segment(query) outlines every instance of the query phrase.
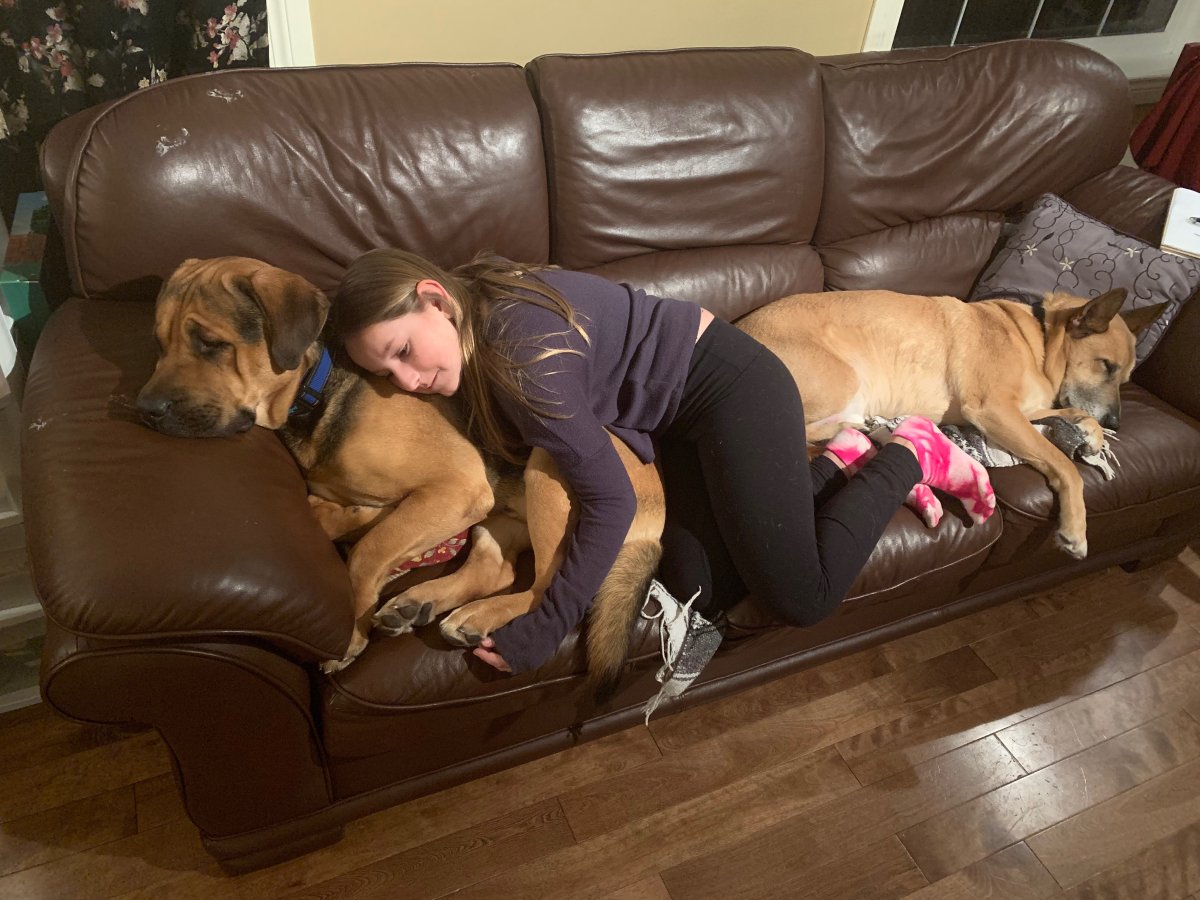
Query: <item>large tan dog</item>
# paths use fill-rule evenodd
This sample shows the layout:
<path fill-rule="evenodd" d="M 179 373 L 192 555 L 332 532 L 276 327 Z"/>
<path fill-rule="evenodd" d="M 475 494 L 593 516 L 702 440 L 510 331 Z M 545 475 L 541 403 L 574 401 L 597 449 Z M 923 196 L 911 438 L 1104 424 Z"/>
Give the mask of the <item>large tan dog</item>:
<path fill-rule="evenodd" d="M 330 303 L 322 292 L 302 278 L 251 258 L 185 260 L 165 283 L 157 299 L 155 333 L 160 352 L 155 371 L 137 398 L 145 422 L 163 433 L 192 437 L 231 435 L 256 425 L 277 430 L 305 473 L 314 512 L 331 539 L 358 538 L 347 559 L 355 600 L 356 629 L 344 659 L 325 664 L 326 672 L 343 668 L 362 651 L 373 622 L 384 620 L 394 634 L 454 610 L 439 626 L 446 639 L 467 646 L 536 606 L 562 560 L 571 513 L 569 497 L 549 455 L 536 449 L 523 470 L 493 466 L 463 434 L 461 409 L 454 398 L 411 395 L 335 359 L 316 412 L 292 414 L 298 391 L 323 354 L 321 335 Z M 658 562 L 664 513 L 661 483 L 655 466 L 642 464 L 623 443 L 614 439 L 638 496 L 639 510 L 616 564 L 599 593 L 588 624 L 589 676 L 601 687 L 615 680 L 624 661 L 630 626 Z M 472 526 L 472 550 L 457 573 L 413 586 L 373 615 L 379 595 L 394 567 Z M 530 590 L 492 596 L 512 589 L 516 556 L 533 546 L 535 577 Z"/>
<path fill-rule="evenodd" d="M 974 425 L 992 442 L 1029 463 L 1045 476 L 1061 502 L 1057 539 L 1064 551 L 1080 559 L 1087 555 L 1086 520 L 1082 480 L 1076 466 L 1030 423 L 1041 418 L 1058 415 L 1084 428 L 1092 450 L 1099 450 L 1104 438 L 1101 426 L 1116 429 L 1120 420 L 1119 386 L 1128 380 L 1134 364 L 1135 334 L 1161 314 L 1162 304 L 1117 315 L 1127 293 L 1118 288 L 1090 301 L 1064 294 L 1051 294 L 1039 305 L 1001 299 L 965 303 L 953 297 L 908 296 L 884 291 L 831 292 L 787 297 L 761 308 L 738 322 L 738 326 L 774 351 L 787 364 L 803 396 L 809 440 L 826 441 L 845 424 L 860 425 L 868 418 L 919 414 L 938 422 Z"/>

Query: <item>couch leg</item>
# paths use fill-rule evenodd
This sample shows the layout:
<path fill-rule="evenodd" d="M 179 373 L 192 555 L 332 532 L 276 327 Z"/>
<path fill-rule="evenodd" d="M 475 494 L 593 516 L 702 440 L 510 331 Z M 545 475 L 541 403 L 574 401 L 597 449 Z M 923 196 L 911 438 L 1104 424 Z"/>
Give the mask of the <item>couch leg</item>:
<path fill-rule="evenodd" d="M 263 849 L 231 857 L 223 854 L 221 838 L 210 839 L 206 837 L 202 838 L 203 844 L 210 854 L 216 857 L 222 870 L 228 875 L 239 875 L 288 860 L 336 843 L 343 837 L 344 827 L 339 825 L 326 830 L 301 836 L 290 842 L 271 845 Z"/>

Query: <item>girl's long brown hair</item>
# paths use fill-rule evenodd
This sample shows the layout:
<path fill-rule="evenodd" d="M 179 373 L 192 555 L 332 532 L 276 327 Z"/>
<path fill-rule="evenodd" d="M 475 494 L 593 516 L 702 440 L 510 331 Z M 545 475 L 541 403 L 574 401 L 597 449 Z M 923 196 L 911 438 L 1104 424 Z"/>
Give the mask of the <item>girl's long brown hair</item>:
<path fill-rule="evenodd" d="M 468 433 L 486 451 L 514 463 L 522 463 L 528 450 L 497 410 L 496 396 L 502 393 L 541 416 L 556 417 L 555 410 L 533 404 L 525 387 L 528 377 L 524 367 L 552 355 L 576 351 L 545 349 L 527 363 L 518 364 L 506 353 L 502 322 L 493 328 L 492 319 L 506 305 L 516 302 L 530 303 L 555 312 L 563 318 L 567 327 L 589 340 L 572 307 L 553 289 L 538 279 L 523 276 L 547 267 L 519 265 L 490 254 L 480 254 L 472 262 L 447 271 L 421 256 L 398 249 L 376 249 L 361 256 L 352 263 L 344 274 L 329 316 L 334 339 L 340 342 L 347 336 L 379 322 L 420 310 L 425 302 L 416 293 L 416 284 L 430 278 L 443 286 L 451 299 L 451 317 L 459 335 Z"/>

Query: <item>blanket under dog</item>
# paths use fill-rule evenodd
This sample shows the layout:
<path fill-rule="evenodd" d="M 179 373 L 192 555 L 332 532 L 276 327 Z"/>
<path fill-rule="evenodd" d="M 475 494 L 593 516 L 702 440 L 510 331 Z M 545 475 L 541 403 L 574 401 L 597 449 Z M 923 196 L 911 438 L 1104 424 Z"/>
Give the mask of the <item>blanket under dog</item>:
<path fill-rule="evenodd" d="M 1033 426 L 1072 460 L 1076 459 L 1098 468 L 1107 481 L 1116 477 L 1115 468 L 1120 465 L 1108 442 L 1118 440 L 1112 430 L 1104 429 L 1105 442 L 1097 453 L 1088 452 L 1085 433 L 1076 425 L 1061 417 L 1053 416 L 1034 421 Z M 988 441 L 980 431 L 972 426 L 962 426 L 939 424 L 938 428 L 952 441 L 973 458 L 988 468 L 1014 466 L 1024 461 Z M 866 423 L 870 435 L 877 444 L 883 435 L 875 435 L 879 430 L 894 428 L 903 418 L 886 419 L 872 416 Z"/>

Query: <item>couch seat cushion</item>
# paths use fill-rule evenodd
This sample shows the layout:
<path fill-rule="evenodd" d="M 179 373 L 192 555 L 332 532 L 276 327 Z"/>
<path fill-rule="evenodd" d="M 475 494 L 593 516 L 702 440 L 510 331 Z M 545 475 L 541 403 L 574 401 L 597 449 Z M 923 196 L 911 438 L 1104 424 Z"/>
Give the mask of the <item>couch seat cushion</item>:
<path fill-rule="evenodd" d="M 530 709 L 561 705 L 566 695 L 576 695 L 578 703 L 590 703 L 581 689 L 585 660 L 578 633 L 569 636 L 555 656 L 539 670 L 512 676 L 497 673 L 464 650 L 446 644 L 435 626 L 425 626 L 408 635 L 373 640 L 354 664 L 323 683 L 326 749 L 337 758 L 368 756 L 410 744 L 414 727 L 447 715 L 462 715 L 459 708 L 473 705 L 477 710 L 463 720 L 484 733 L 525 720 Z M 936 606 L 954 597 L 956 583 L 982 565 L 1001 529 L 998 515 L 981 526 L 969 525 L 960 507 L 948 499 L 946 516 L 936 529 L 926 529 L 906 507 L 897 512 L 835 621 L 849 611 L 873 607 L 870 618 L 887 618 L 889 601 L 919 595 L 926 607 Z M 829 640 L 823 623 L 812 629 L 781 629 L 748 602 L 735 609 L 736 632 L 761 630 L 788 632 L 789 644 L 810 645 Z M 637 672 L 654 668 L 659 651 L 657 628 L 639 619 L 631 642 L 631 659 L 643 661 Z"/>

